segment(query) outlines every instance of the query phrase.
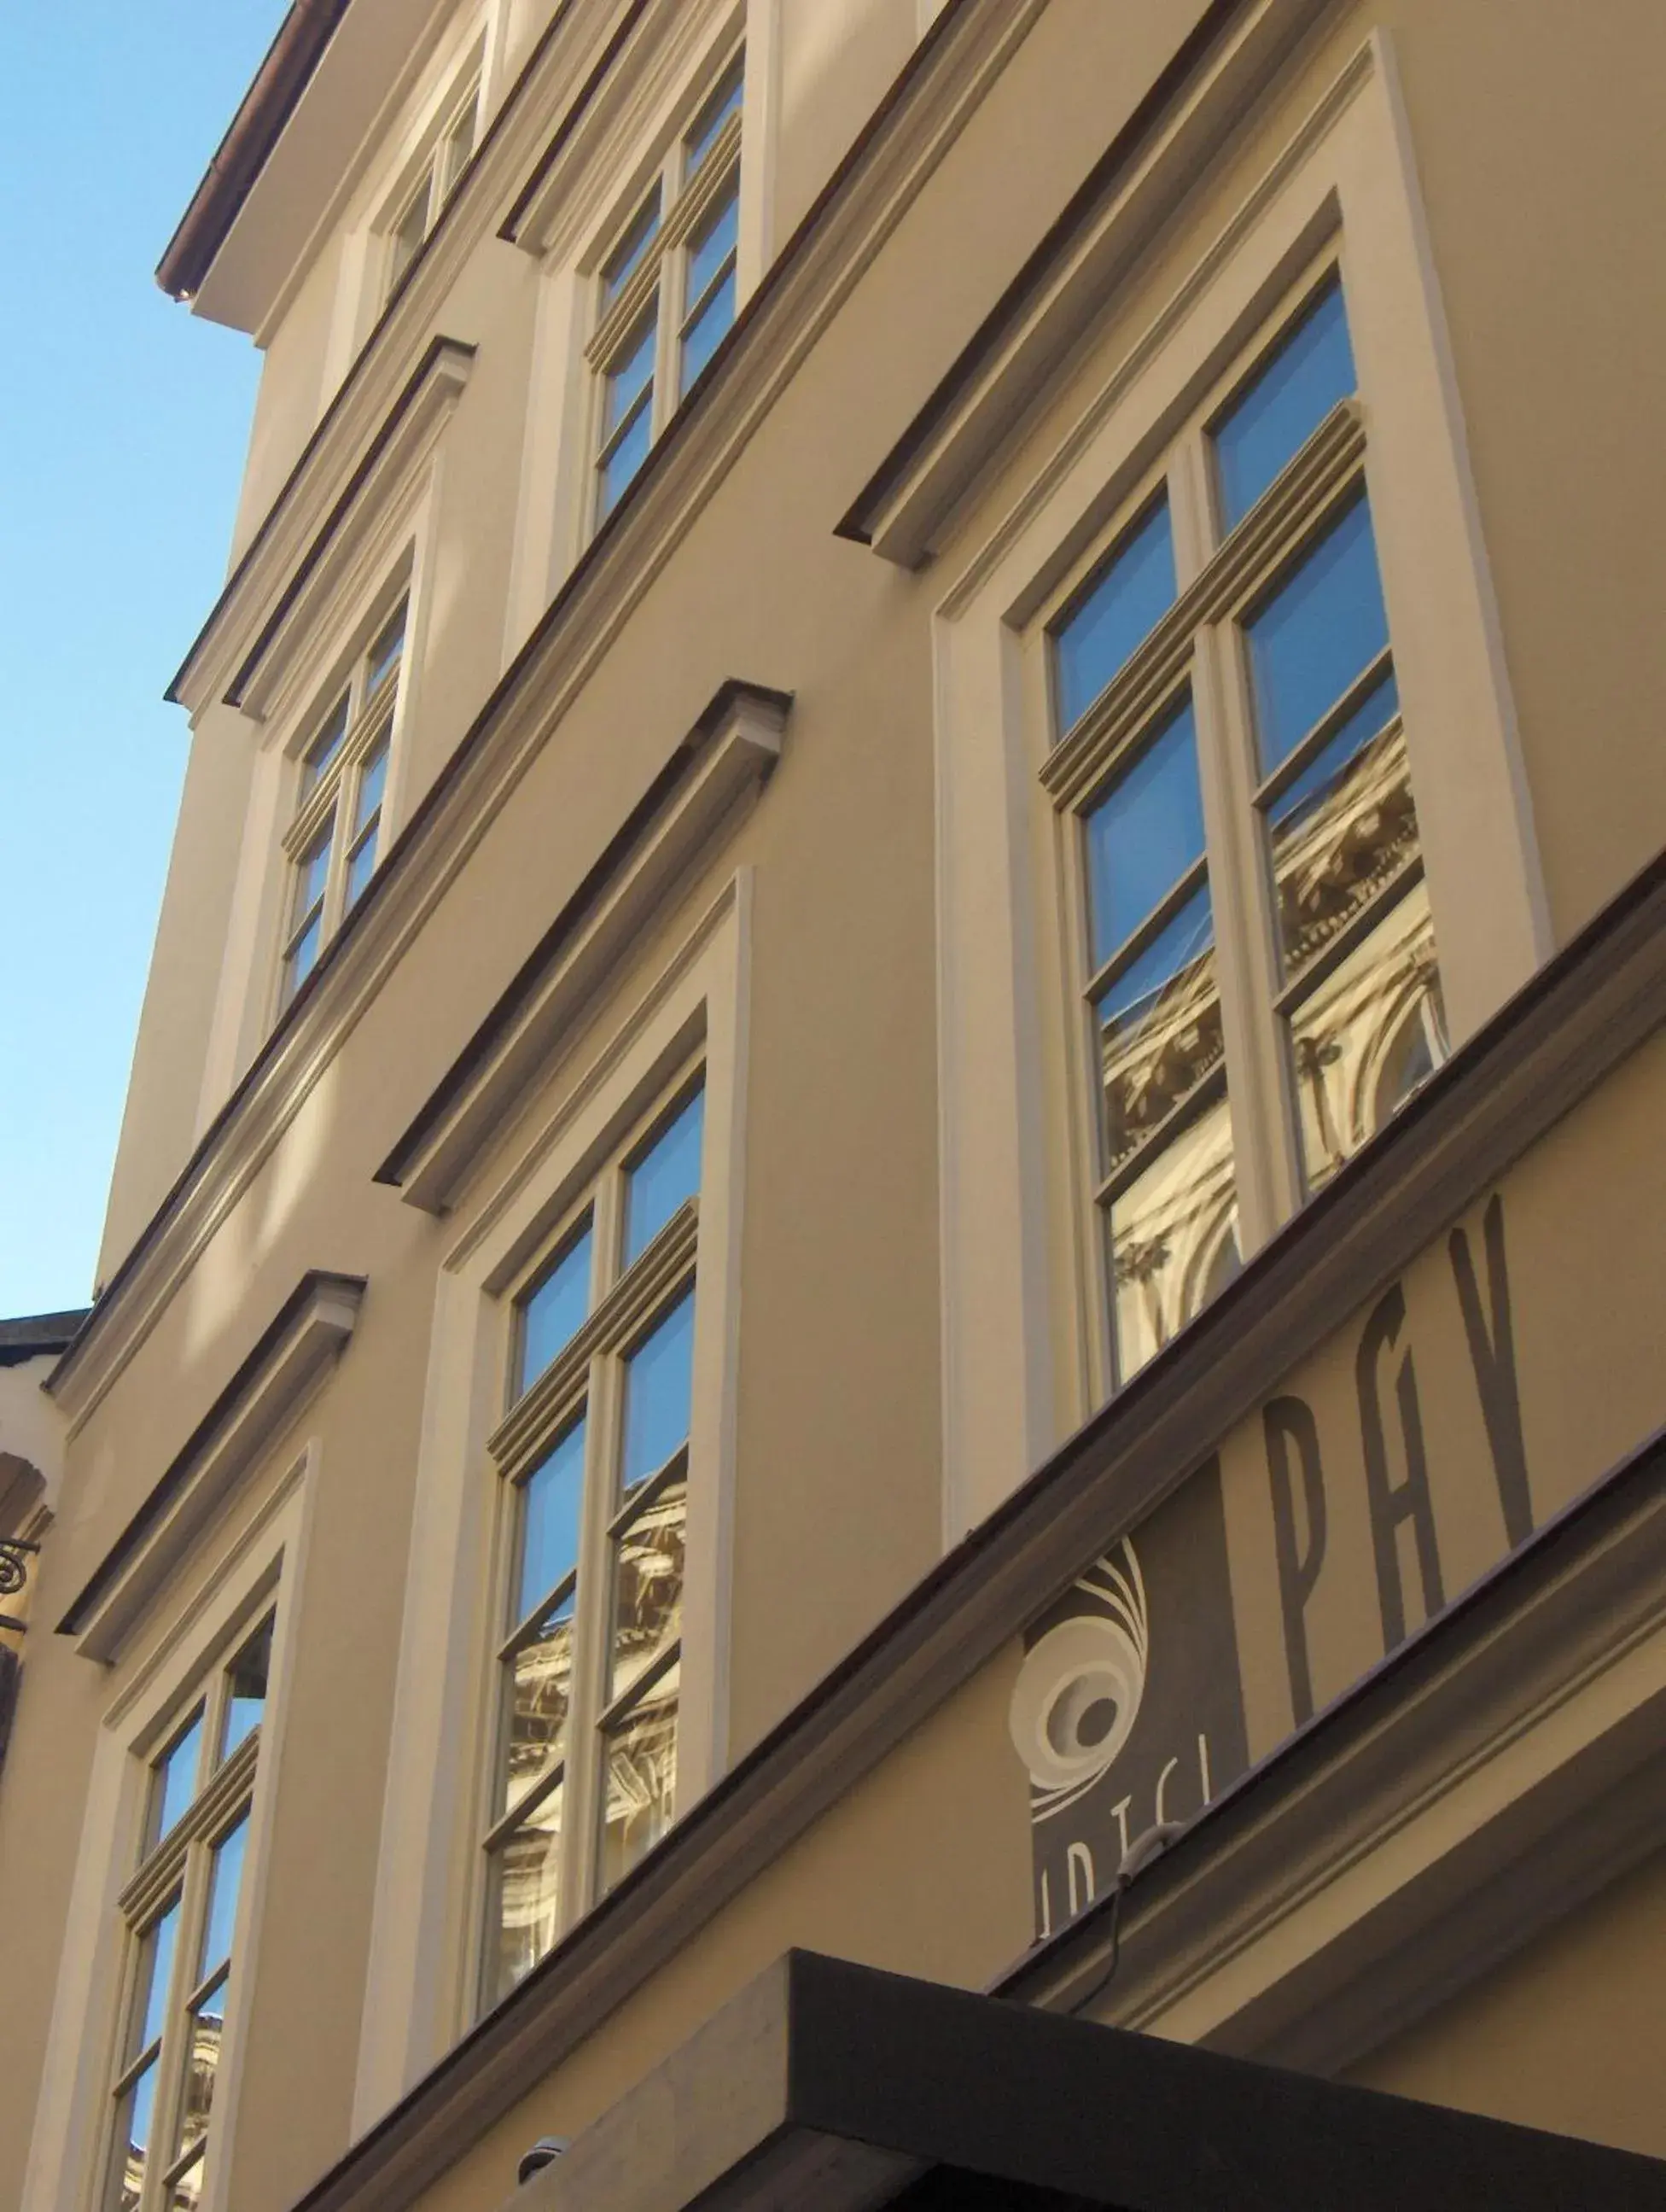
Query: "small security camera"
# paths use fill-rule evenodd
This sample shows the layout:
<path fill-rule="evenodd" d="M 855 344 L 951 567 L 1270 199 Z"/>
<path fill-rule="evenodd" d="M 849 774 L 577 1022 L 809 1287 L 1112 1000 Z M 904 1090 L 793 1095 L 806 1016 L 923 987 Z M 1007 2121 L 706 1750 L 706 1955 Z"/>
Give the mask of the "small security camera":
<path fill-rule="evenodd" d="M 566 2139 L 547 2136 L 539 2139 L 521 2158 L 517 2171 L 518 2184 L 524 2184 L 536 2173 L 564 2154 L 568 2146 Z"/>

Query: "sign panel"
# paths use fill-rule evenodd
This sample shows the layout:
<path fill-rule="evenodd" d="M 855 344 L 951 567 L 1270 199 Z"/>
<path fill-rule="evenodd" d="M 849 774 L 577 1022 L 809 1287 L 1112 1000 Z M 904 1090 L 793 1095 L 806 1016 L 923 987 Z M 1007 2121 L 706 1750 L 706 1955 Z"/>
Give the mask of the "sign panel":
<path fill-rule="evenodd" d="M 1091 1563 L 1029 1632 L 1009 1711 L 1010 1736 L 1028 1774 L 1037 1930 L 1048 1935 L 1113 1885 L 1125 1854 L 1154 1826 L 1190 1820 L 1248 1768 L 1341 1695 L 1632 1451 L 1666 1419 L 1666 1298 L 1658 1249 L 1666 1215 L 1666 1151 L 1659 1144 L 1666 1046 L 1657 1039 L 1293 1371 L 1144 1522 Z"/>

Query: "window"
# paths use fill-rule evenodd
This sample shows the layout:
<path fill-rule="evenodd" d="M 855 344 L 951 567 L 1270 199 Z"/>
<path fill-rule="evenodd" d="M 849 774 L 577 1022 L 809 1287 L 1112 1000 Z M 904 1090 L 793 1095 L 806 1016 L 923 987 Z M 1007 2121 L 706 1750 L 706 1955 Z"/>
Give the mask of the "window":
<path fill-rule="evenodd" d="M 600 385 L 595 516 L 598 524 L 613 509 L 675 408 L 712 357 L 736 316 L 743 57 L 736 55 L 663 163 L 659 173 L 626 222 L 598 275 L 598 325 L 589 351 Z"/>
<path fill-rule="evenodd" d="M 1246 1146 L 1283 1156 L 1296 1194 L 1318 1190 L 1425 1080 L 1448 1050 L 1440 981 L 1366 482 L 1366 452 L 1341 278 L 1328 267 L 1248 366 L 1182 431 L 1108 549 L 1048 625 L 1055 744 L 1045 770 L 1080 890 L 1082 1009 L 1097 1142 L 1094 1233 L 1105 1269 L 1115 1374 L 1125 1381 L 1229 1279 L 1238 1266 L 1237 1174 Z M 1180 513 L 1205 518 L 1183 554 Z M 1275 1066 L 1275 1097 L 1255 1071 Z"/>
<path fill-rule="evenodd" d="M 372 878 L 381 844 L 384 805 L 409 602 L 403 598 L 380 627 L 316 725 L 301 756 L 299 805 L 284 843 L 294 868 L 282 954 L 282 1003 L 287 1006 L 316 965 L 322 951 Z"/>
<path fill-rule="evenodd" d="M 128 1932 L 125 1989 L 113 2092 L 114 2112 L 105 2204 L 109 2212 L 193 2212 L 201 2199 L 209 2157 L 216 2075 L 233 1974 L 233 1941 L 271 1650 L 273 1621 L 269 1614 L 211 1675 L 150 1765 L 139 1864 L 119 1899 Z"/>
<path fill-rule="evenodd" d="M 703 1077 L 684 1082 L 636 1139 L 618 1152 L 589 1188 L 513 1304 L 507 1416 L 488 1446 L 506 1487 L 510 1540 L 498 1668 L 499 1731 L 486 1840 L 489 1901 L 482 1996 L 488 2004 L 508 1992 L 593 1899 L 610 1889 L 663 1834 L 675 1815 L 694 1307 L 695 1246 L 705 1103 Z"/>
<path fill-rule="evenodd" d="M 446 107 L 435 143 L 409 192 L 388 225 L 387 271 L 383 297 L 391 296 L 434 226 L 474 153 L 478 124 L 480 80 L 476 75 L 461 94 Z"/>

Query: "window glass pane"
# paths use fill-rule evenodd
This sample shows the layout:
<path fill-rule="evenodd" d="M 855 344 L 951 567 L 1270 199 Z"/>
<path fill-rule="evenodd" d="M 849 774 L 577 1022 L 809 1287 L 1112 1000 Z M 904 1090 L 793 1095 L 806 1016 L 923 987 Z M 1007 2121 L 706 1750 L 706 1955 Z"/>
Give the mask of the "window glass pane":
<path fill-rule="evenodd" d="M 586 1424 L 582 1418 L 558 1443 L 521 1486 L 521 1552 L 516 1579 L 515 1620 L 524 1619 L 577 1565 L 583 1492 Z"/>
<path fill-rule="evenodd" d="M 604 308 L 621 292 L 643 258 L 658 230 L 660 202 L 657 185 L 629 226 L 603 270 L 603 301 Z"/>
<path fill-rule="evenodd" d="M 624 1433 L 620 1486 L 621 1499 L 627 1497 L 636 1486 L 663 1467 L 688 1438 L 690 1416 L 694 1301 L 691 1289 L 656 1327 L 626 1362 Z"/>
<path fill-rule="evenodd" d="M 681 1476 L 657 1493 L 617 1540 L 614 1613 L 606 1699 L 616 1698 L 667 1652 L 680 1635 L 681 1601 L 683 1589 L 687 1480 Z"/>
<path fill-rule="evenodd" d="M 410 203 L 393 229 L 390 260 L 389 291 L 392 290 L 413 261 L 427 232 L 433 179 L 431 168 L 422 179 Z"/>
<path fill-rule="evenodd" d="M 1140 1174 L 1112 1201 L 1109 1220 L 1118 1377 L 1125 1382 L 1232 1279 L 1239 1267 L 1230 1118 L 1223 1096 L 1214 1101 L 1151 1156 Z"/>
<path fill-rule="evenodd" d="M 651 409 L 645 404 L 631 427 L 601 468 L 601 486 L 598 507 L 598 520 L 606 517 L 616 505 L 645 460 L 651 443 Z"/>
<path fill-rule="evenodd" d="M 201 2201 L 206 2171 L 205 2158 L 199 2156 L 196 2161 L 172 2184 L 167 2198 L 167 2212 L 195 2212 Z"/>
<path fill-rule="evenodd" d="M 728 117 L 741 109 L 743 94 L 743 61 L 738 58 L 718 85 L 685 137 L 684 181 L 690 180 L 707 158 Z"/>
<path fill-rule="evenodd" d="M 651 316 L 637 329 L 608 370 L 605 386 L 603 430 L 604 442 L 651 389 L 657 338 L 657 316 Z"/>
<path fill-rule="evenodd" d="M 1230 530 L 1255 503 L 1340 400 L 1353 394 L 1356 381 L 1340 283 L 1331 282 L 1284 338 L 1215 427 L 1214 434 L 1222 530 Z"/>
<path fill-rule="evenodd" d="M 330 711 L 306 751 L 303 761 L 302 789 L 303 795 L 317 784 L 339 750 L 348 726 L 349 696 L 344 690 Z"/>
<path fill-rule="evenodd" d="M 682 340 L 679 378 L 679 389 L 685 393 L 706 365 L 734 322 L 736 308 L 736 281 L 732 268 L 688 329 Z"/>
<path fill-rule="evenodd" d="M 154 2061 L 136 2079 L 124 2099 L 117 2129 L 112 2202 L 120 2212 L 136 2212 L 143 2187 L 153 2128 L 159 2063 Z"/>
<path fill-rule="evenodd" d="M 247 1838 L 248 1823 L 246 1813 L 215 1848 L 211 1863 L 209 1899 L 197 1979 L 204 1979 L 229 1960 Z"/>
<path fill-rule="evenodd" d="M 203 1710 L 199 1706 L 185 1729 L 154 1765 L 150 1832 L 153 1842 L 168 1834 L 193 1801 L 197 1789 L 203 1729 Z"/>
<path fill-rule="evenodd" d="M 515 1394 L 518 1398 L 550 1364 L 582 1324 L 589 1313 L 592 1259 L 592 1231 L 590 1217 L 586 1216 L 582 1229 L 521 1304 Z"/>
<path fill-rule="evenodd" d="M 227 1670 L 227 1688 L 221 1755 L 227 1758 L 259 1723 L 264 1711 L 270 1662 L 273 1623 L 269 1616 L 230 1663 Z"/>
<path fill-rule="evenodd" d="M 350 853 L 347 870 L 344 897 L 347 908 L 355 905 L 374 873 L 379 838 L 373 825 Z"/>
<path fill-rule="evenodd" d="M 1427 889 L 1421 882 L 1392 906 L 1385 917 L 1296 1011 L 1290 1025 L 1304 1164 L 1310 1190 L 1317 1190 L 1374 1134 L 1448 1055 L 1445 1019 Z"/>
<path fill-rule="evenodd" d="M 1223 1048 L 1209 893 L 1206 884 L 1190 899 L 1149 945 L 1122 969 L 1098 1000 L 1095 1010 L 1105 1111 L 1106 1171 L 1113 1171 L 1152 1137 L 1179 1104 L 1221 1066 Z"/>
<path fill-rule="evenodd" d="M 574 1594 L 571 1592 L 543 1618 L 535 1635 L 515 1651 L 506 1664 L 509 1675 L 509 1735 L 500 1811 L 504 1811 L 560 1764 L 565 1755 L 566 1727 L 570 1711 L 573 1655 Z"/>
<path fill-rule="evenodd" d="M 226 1984 L 223 1981 L 215 1991 L 203 1997 L 190 2017 L 179 2118 L 173 2153 L 176 2159 L 204 2141 L 208 2130 L 224 2027 Z M 193 2171 L 193 2178 L 200 2187 L 201 2163 Z M 195 2203 L 194 2193 L 185 2201 Z"/>
<path fill-rule="evenodd" d="M 332 840 L 330 830 L 327 828 L 297 862 L 294 904 L 291 911 L 296 923 L 323 900 L 328 877 Z"/>
<path fill-rule="evenodd" d="M 1085 817 L 1092 961 L 1097 969 L 1130 937 L 1204 854 L 1204 835 L 1194 714 L 1189 699 Z"/>
<path fill-rule="evenodd" d="M 1059 732 L 1069 729 L 1104 690 L 1172 603 L 1177 591 L 1170 514 L 1166 493 L 1118 548 L 1055 635 L 1054 649 Z"/>
<path fill-rule="evenodd" d="M 476 92 L 471 94 L 447 135 L 445 163 L 444 188 L 447 194 L 455 187 L 474 150 L 479 95 Z"/>
<path fill-rule="evenodd" d="M 286 962 L 284 997 L 292 998 L 317 963 L 322 945 L 322 920 L 317 916 L 295 942 Z"/>
<path fill-rule="evenodd" d="M 604 1892 L 615 1885 L 663 1835 L 675 1816 L 677 1727 L 680 1666 L 674 1663 L 606 1737 L 603 1822 L 600 1885 Z"/>
<path fill-rule="evenodd" d="M 627 1172 L 624 1262 L 630 1266 L 688 1200 L 700 1189 L 704 1093 L 702 1085 L 654 1139 L 648 1149 Z"/>
<path fill-rule="evenodd" d="M 1396 691 L 1391 674 L 1377 686 L 1269 811 L 1281 956 L 1286 974 L 1293 976 L 1318 955 L 1418 856 L 1419 837 L 1403 732 L 1396 716 Z"/>
<path fill-rule="evenodd" d="M 557 1929 L 558 1887 L 563 1790 L 559 1785 L 542 1800 L 500 1849 L 496 1856 L 496 1955 L 491 1984 L 494 2000 L 505 1996 L 554 1944 Z"/>
<path fill-rule="evenodd" d="M 736 249 L 738 209 L 738 179 L 703 217 L 689 240 L 686 299 L 689 309 L 699 302 Z"/>
<path fill-rule="evenodd" d="M 385 782 L 389 755 L 388 744 L 385 741 L 377 746 L 365 762 L 360 770 L 355 803 L 354 828 L 356 832 L 361 830 L 379 810 Z"/>
<path fill-rule="evenodd" d="M 135 2016 L 135 2030 L 127 2052 L 130 2059 L 150 2046 L 161 2035 L 167 2006 L 180 1915 L 179 1901 L 177 1898 L 142 1938 L 136 1995 L 139 2000 Z"/>
<path fill-rule="evenodd" d="M 409 602 L 402 600 L 370 647 L 366 659 L 365 696 L 367 700 L 380 689 L 395 668 L 403 653 Z"/>
<path fill-rule="evenodd" d="M 1388 646 L 1387 623 L 1378 578 L 1368 503 L 1362 497 L 1352 504 L 1246 626 L 1255 688 L 1262 772 L 1269 775 Z"/>

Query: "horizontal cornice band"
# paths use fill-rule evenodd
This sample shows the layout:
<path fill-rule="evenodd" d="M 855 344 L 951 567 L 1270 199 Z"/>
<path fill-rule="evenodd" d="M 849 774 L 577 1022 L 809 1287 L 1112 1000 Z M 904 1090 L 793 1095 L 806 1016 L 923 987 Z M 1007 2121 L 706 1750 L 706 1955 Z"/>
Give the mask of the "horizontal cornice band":
<path fill-rule="evenodd" d="M 390 2212 L 410 2202 L 824 1813 L 1034 1619 L 1088 1559 L 1136 1526 L 1349 1313 L 1367 1299 L 1666 1020 L 1666 856 L 1661 857 L 1435 1074 L 1421 1094 L 1245 1267 L 1230 1286 L 986 1521 L 972 1530 L 824 1680 L 681 1820 L 667 1838 L 300 2201 L 294 2212 Z"/>

